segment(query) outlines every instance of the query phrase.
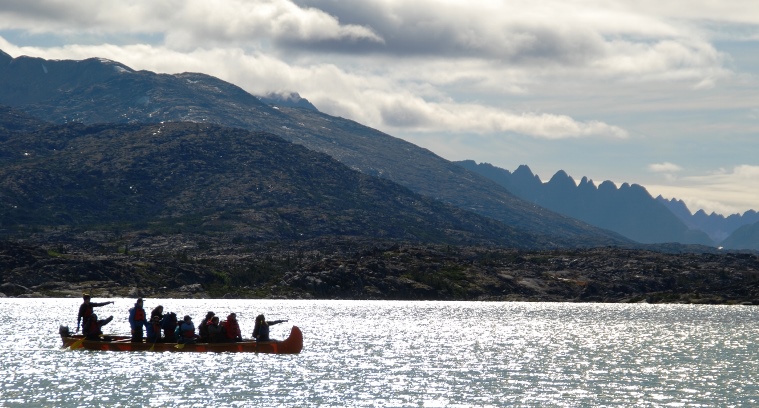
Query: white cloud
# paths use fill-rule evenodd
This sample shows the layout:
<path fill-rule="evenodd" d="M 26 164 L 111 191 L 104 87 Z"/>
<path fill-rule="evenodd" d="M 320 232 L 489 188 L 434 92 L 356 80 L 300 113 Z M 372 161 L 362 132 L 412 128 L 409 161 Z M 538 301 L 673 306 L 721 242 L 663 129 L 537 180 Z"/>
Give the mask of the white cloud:
<path fill-rule="evenodd" d="M 655 196 L 660 194 L 667 198 L 678 198 L 683 200 L 693 212 L 702 209 L 708 213 L 715 212 L 726 216 L 735 213 L 742 213 L 747 210 L 759 208 L 759 203 L 757 199 L 757 191 L 759 191 L 759 166 L 753 165 L 739 165 L 729 170 L 719 169 L 708 174 L 685 176 L 679 178 L 676 185 L 668 184 L 647 184 L 646 187 L 651 194 Z"/>
<path fill-rule="evenodd" d="M 57 0 L 31 0 L 20 2 L 5 0 L 0 8 L 0 29 L 16 29 L 49 34 L 85 33 L 115 37 L 123 33 L 159 35 L 166 47 L 183 51 L 214 47 L 234 48 L 271 53 L 291 52 L 317 59 L 321 53 L 326 61 L 335 53 L 366 58 L 365 64 L 374 64 L 378 60 L 368 57 L 376 54 L 415 58 L 422 55 L 437 59 L 480 59 L 501 66 L 516 66 L 529 69 L 531 75 L 552 76 L 567 70 L 579 70 L 587 75 L 627 80 L 690 81 L 696 86 L 705 86 L 728 73 L 723 67 L 723 56 L 692 26 L 662 16 L 645 7 L 632 8 L 623 3 L 592 6 L 570 1 L 473 3 L 433 0 L 410 2 L 379 0 L 348 4 L 330 1 L 244 0 L 209 1 L 205 0 L 139 0 L 117 3 L 88 0 L 64 2 Z"/>
<path fill-rule="evenodd" d="M 341 24 L 335 17 L 315 8 L 303 8 L 287 0 L 258 0 L 254 1 L 238 0 L 213 1 L 201 0 L 135 0 L 127 2 L 104 2 L 96 0 L 84 0 L 64 2 L 55 0 L 29 0 L 22 2 L 5 0 L 0 3 L 0 29 L 14 29 L 27 30 L 34 33 L 62 33 L 83 32 L 97 35 L 125 33 L 162 34 L 167 45 L 177 49 L 191 49 L 199 47 L 220 46 L 245 47 L 280 41 L 294 41 L 311 42 L 339 40 L 353 42 L 358 41 L 383 42 L 370 28 L 349 24 Z"/>
<path fill-rule="evenodd" d="M 649 165 L 648 168 L 650 171 L 660 173 L 673 173 L 678 172 L 683 170 L 681 166 L 668 162 L 664 162 L 662 163 L 654 163 Z"/>
<path fill-rule="evenodd" d="M 585 137 L 626 138 L 628 134 L 624 129 L 597 121 L 578 121 L 566 115 L 539 113 L 519 113 L 504 111 L 480 105 L 444 103 L 431 103 L 418 99 L 409 98 L 401 100 L 394 100 L 380 107 L 383 122 L 387 125 L 412 131 L 437 132 L 443 131 L 454 132 L 501 133 L 506 132 L 522 134 L 544 139 L 555 139 Z"/>
<path fill-rule="evenodd" d="M 0 0 L 0 48 L 13 55 L 80 59 L 98 56 L 120 61 L 132 67 L 166 73 L 190 71 L 208 73 L 238 85 L 252 93 L 296 91 L 327 113 L 346 117 L 393 134 L 428 140 L 458 137 L 456 153 L 471 152 L 469 158 L 494 154 L 493 147 L 473 144 L 498 140 L 505 156 L 512 152 L 514 141 L 535 140 L 527 144 L 538 151 L 520 152 L 529 165 L 540 159 L 553 163 L 600 149 L 607 150 L 585 156 L 586 166 L 630 155 L 614 150 L 638 146 L 639 160 L 624 159 L 631 179 L 641 173 L 641 165 L 665 156 L 689 169 L 721 166 L 736 161 L 748 162 L 756 128 L 756 60 L 753 56 L 727 54 L 754 49 L 749 42 L 733 48 L 722 46 L 727 39 L 756 40 L 759 24 L 755 1 L 731 0 L 723 3 L 706 0 L 679 2 L 608 0 L 560 0 L 499 2 L 364 0 L 355 3 L 330 0 L 139 0 L 117 3 L 94 0 Z M 684 168 L 667 162 L 653 164 L 647 170 L 673 187 L 687 179 Z M 14 41 L 37 45 L 20 48 L 3 40 L 3 29 Z M 623 172 L 622 160 L 615 160 L 613 171 Z M 730 170 L 733 182 L 745 170 Z M 569 143 L 577 147 L 574 155 L 565 154 Z M 729 158 L 715 159 L 719 152 L 732 152 Z"/>

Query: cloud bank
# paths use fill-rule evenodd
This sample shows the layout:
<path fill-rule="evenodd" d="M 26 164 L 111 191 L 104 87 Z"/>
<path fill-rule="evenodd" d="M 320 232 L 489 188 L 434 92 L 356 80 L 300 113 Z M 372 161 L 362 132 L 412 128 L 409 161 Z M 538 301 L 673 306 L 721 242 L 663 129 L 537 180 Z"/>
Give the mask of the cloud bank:
<path fill-rule="evenodd" d="M 680 183 L 714 168 L 740 168 L 738 163 L 752 163 L 745 152 L 754 151 L 757 107 L 754 93 L 759 75 L 756 57 L 737 53 L 759 42 L 759 18 L 755 1 L 733 0 L 725 2 L 698 0 L 687 2 L 596 0 L 473 2 L 450 0 L 366 0 L 359 2 L 324 0 L 141 0 L 116 3 L 97 0 L 0 0 L 0 48 L 14 56 L 25 55 L 62 59 L 81 59 L 96 56 L 117 60 L 135 68 L 167 73 L 200 71 L 236 84 L 254 94 L 296 91 L 326 113 L 346 117 L 390 133 L 416 140 L 430 140 L 443 149 L 448 140 L 475 156 L 492 154 L 492 146 L 473 144 L 496 140 L 500 146 L 536 149 L 534 158 L 571 172 L 571 160 L 599 160 L 609 156 L 614 170 L 628 169 L 628 179 L 666 175 L 668 183 Z M 694 182 L 692 188 L 711 188 Z M 705 146 L 697 151 L 683 146 Z M 720 150 L 733 157 L 719 157 Z"/>

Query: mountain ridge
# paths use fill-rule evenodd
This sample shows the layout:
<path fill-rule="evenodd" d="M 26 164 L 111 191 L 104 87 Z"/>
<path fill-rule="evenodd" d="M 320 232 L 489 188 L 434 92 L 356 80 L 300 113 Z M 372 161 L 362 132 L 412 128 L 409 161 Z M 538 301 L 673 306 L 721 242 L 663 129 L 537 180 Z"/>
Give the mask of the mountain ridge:
<path fill-rule="evenodd" d="M 472 160 L 457 162 L 461 166 L 490 178 L 522 198 L 552 210 L 584 221 L 599 227 L 614 231 L 638 242 L 649 244 L 672 242 L 687 244 L 715 245 L 704 232 L 690 229 L 666 207 L 655 199 L 641 185 L 624 183 L 618 188 L 610 181 L 604 181 L 596 187 L 593 182 L 585 177 L 578 184 L 563 170 L 557 171 L 548 182 L 544 183 L 525 165 L 520 165 L 514 173 L 498 168 L 487 163 L 478 164 Z"/>
<path fill-rule="evenodd" d="M 750 210 L 746 211 L 742 214 L 731 214 L 726 217 L 724 215 L 713 212 L 707 215 L 705 211 L 701 209 L 692 214 L 683 201 L 674 198 L 668 200 L 659 195 L 656 199 L 666 205 L 671 211 L 692 228 L 701 230 L 705 232 L 716 242 L 721 244 L 731 236 L 739 228 L 759 222 L 759 214 L 754 210 Z"/>
<path fill-rule="evenodd" d="M 187 121 L 201 123 L 214 123 L 225 126 L 272 133 L 315 151 L 325 153 L 356 170 L 393 181 L 418 193 L 533 233 L 545 235 L 557 247 L 570 246 L 629 245 L 630 241 L 619 235 L 525 202 L 491 181 L 474 174 L 415 145 L 346 119 L 330 116 L 312 109 L 269 105 L 235 85 L 204 74 L 188 73 L 169 75 L 128 69 L 120 64 L 95 58 L 82 61 L 56 61 L 19 57 L 0 67 L 0 102 L 52 123 L 81 122 L 87 124 L 107 122 L 114 123 L 157 123 L 163 121 Z M 89 69 L 99 70 L 96 74 L 86 75 L 66 71 L 84 71 Z M 79 83 L 70 78 L 91 78 Z M 28 93 L 24 98 L 15 99 L 21 93 Z M 55 77 L 42 80 L 45 75 Z"/>
<path fill-rule="evenodd" d="M 759 239 L 756 234 L 748 231 L 759 227 L 759 213 L 751 209 L 742 214 L 732 214 L 727 217 L 714 213 L 708 215 L 702 209 L 692 215 L 684 201 L 676 199 L 666 199 L 659 195 L 654 199 L 642 185 L 624 183 L 618 188 L 613 182 L 606 180 L 596 187 L 594 182 L 584 176 L 578 184 L 563 170 L 557 171 L 546 184 L 525 165 L 521 165 L 512 173 L 507 170 L 498 168 L 487 163 L 476 164 L 472 159 L 456 163 L 497 181 L 518 196 L 545 206 L 558 212 L 577 217 L 594 225 L 615 231 L 632 239 L 640 240 L 641 236 L 632 234 L 620 225 L 613 225 L 613 220 L 604 220 L 588 215 L 583 216 L 578 197 L 582 197 L 586 201 L 581 204 L 586 206 L 594 200 L 593 195 L 603 196 L 605 200 L 614 200 L 615 195 L 627 195 L 623 202 L 635 203 L 633 207 L 652 206 L 652 200 L 663 205 L 686 226 L 687 230 L 669 220 L 669 224 L 684 232 L 680 237 L 669 235 L 677 242 L 685 244 L 713 245 L 732 250 L 756 250 L 759 246 Z M 638 223 L 638 227 L 644 227 L 651 231 L 655 231 L 655 227 L 668 224 L 661 224 L 661 219 L 652 226 L 650 220 L 634 208 L 628 207 L 626 217 L 630 217 L 630 224 Z M 597 206 L 596 213 L 600 213 L 604 206 Z M 625 214 L 616 214 L 617 219 L 624 218 Z M 650 238 L 641 242 L 653 243 Z M 653 237 L 666 235 L 657 234 Z"/>

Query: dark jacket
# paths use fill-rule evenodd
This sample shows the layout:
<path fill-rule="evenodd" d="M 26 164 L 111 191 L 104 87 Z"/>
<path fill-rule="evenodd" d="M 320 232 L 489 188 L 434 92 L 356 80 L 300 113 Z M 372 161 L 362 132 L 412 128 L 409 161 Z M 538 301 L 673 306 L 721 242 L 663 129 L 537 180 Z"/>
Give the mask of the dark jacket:
<path fill-rule="evenodd" d="M 101 327 L 111 322 L 114 316 L 109 316 L 108 318 L 99 320 L 90 318 L 84 324 L 83 328 L 83 333 L 88 340 L 99 340 L 101 335 L 103 334 Z"/>
<path fill-rule="evenodd" d="M 100 307 L 113 303 L 114 302 L 99 302 L 101 303 L 93 302 L 83 302 L 80 306 L 78 314 L 77 323 L 77 330 L 78 330 L 82 321 L 87 322 L 90 316 L 93 312 L 93 308 Z"/>
<path fill-rule="evenodd" d="M 164 338 L 166 342 L 176 342 L 175 331 L 177 327 L 177 316 L 174 312 L 165 314 L 163 318 L 160 323 L 160 325 L 164 332 Z"/>
<path fill-rule="evenodd" d="M 226 341 L 226 337 L 224 334 L 224 327 L 218 323 L 211 323 L 207 325 L 207 329 L 209 334 L 209 342 L 215 343 L 224 342 Z"/>

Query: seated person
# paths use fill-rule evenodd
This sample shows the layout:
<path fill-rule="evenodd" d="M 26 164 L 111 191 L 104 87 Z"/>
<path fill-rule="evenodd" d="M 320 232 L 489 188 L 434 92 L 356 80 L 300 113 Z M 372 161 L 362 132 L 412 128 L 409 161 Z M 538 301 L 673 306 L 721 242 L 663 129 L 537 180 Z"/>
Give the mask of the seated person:
<path fill-rule="evenodd" d="M 177 337 L 175 335 L 175 331 L 178 327 L 177 315 L 173 312 L 165 314 L 160 323 L 161 327 L 164 332 L 164 342 L 169 343 L 174 343 L 177 341 Z"/>
<path fill-rule="evenodd" d="M 210 342 L 210 338 L 208 330 L 208 326 L 211 322 L 211 319 L 215 316 L 214 312 L 209 311 L 206 316 L 198 326 L 198 332 L 200 337 L 200 341 L 206 343 Z"/>
<path fill-rule="evenodd" d="M 227 320 L 223 323 L 226 339 L 226 341 L 233 342 L 238 342 L 242 341 L 241 331 L 238 323 L 236 319 L 236 313 L 232 313 L 228 315 Z"/>
<path fill-rule="evenodd" d="M 209 334 L 209 343 L 220 343 L 226 341 L 226 337 L 224 333 L 224 328 L 219 322 L 219 316 L 215 316 L 211 318 L 210 323 L 206 326 Z"/>
<path fill-rule="evenodd" d="M 157 315 L 153 315 L 150 321 L 146 327 L 147 329 L 147 341 L 151 343 L 155 343 L 161 341 L 161 324 L 160 326 L 161 317 Z"/>
<path fill-rule="evenodd" d="M 198 336 L 195 332 L 195 327 L 190 316 L 186 315 L 183 320 L 178 326 L 178 337 L 177 342 L 183 344 L 189 344 L 197 342 Z"/>
<path fill-rule="evenodd" d="M 92 313 L 87 321 L 83 324 L 82 330 L 86 340 L 99 340 L 108 341 L 112 340 L 108 337 L 102 337 L 102 326 L 103 326 L 111 322 L 114 316 L 110 316 L 106 319 L 98 320 L 98 316 L 94 313 Z"/>

